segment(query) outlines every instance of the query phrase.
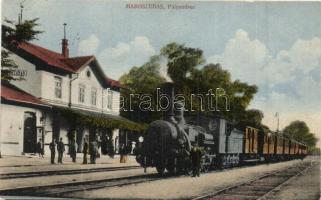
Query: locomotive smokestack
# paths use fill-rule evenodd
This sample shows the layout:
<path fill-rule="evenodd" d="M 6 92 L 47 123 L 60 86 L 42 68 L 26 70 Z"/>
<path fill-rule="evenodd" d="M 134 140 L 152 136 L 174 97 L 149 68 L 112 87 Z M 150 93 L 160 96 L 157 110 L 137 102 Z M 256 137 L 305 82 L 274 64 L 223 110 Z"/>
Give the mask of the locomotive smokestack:
<path fill-rule="evenodd" d="M 165 118 L 167 118 L 169 119 L 174 117 L 174 103 L 175 93 L 174 84 L 171 82 L 167 82 L 163 84 L 162 83 L 161 90 L 162 94 L 164 94 L 168 97 L 168 105 L 169 104 L 168 108 L 165 112 Z M 162 104 L 163 105 L 167 103 L 163 101 L 165 100 L 167 101 L 167 99 L 166 99 L 163 98 L 161 102 Z"/>

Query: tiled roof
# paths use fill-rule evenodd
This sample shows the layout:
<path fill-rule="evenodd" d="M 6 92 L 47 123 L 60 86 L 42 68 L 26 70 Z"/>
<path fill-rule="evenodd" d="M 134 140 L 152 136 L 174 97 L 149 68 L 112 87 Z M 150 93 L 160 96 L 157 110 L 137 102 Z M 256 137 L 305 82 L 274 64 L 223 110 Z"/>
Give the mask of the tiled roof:
<path fill-rule="evenodd" d="M 121 85 L 119 81 L 114 80 L 110 78 L 106 77 L 106 79 L 105 79 L 108 86 L 119 88 L 125 88 L 125 87 Z"/>
<path fill-rule="evenodd" d="M 75 72 L 68 64 L 62 61 L 65 57 L 62 54 L 49 50 L 33 44 L 25 42 L 20 42 L 17 46 L 18 49 L 21 49 L 30 54 L 34 56 L 43 61 L 49 65 L 50 65 L 69 72 Z"/>
<path fill-rule="evenodd" d="M 28 42 L 20 42 L 17 46 L 18 50 L 19 48 L 43 61 L 49 65 L 53 67 L 67 71 L 67 72 L 76 73 L 81 67 L 95 59 L 95 57 L 91 55 L 91 56 L 72 57 L 68 58 L 65 57 L 60 53 L 55 52 Z M 118 81 L 105 77 L 106 82 L 108 86 L 115 87 L 119 88 L 122 87 L 120 83 Z"/>
<path fill-rule="evenodd" d="M 20 89 L 15 86 L 8 83 L 1 82 L 1 99 L 7 100 L 8 101 L 21 103 L 35 105 L 49 107 L 48 105 L 32 95 Z"/>
<path fill-rule="evenodd" d="M 83 57 L 79 57 L 65 58 L 60 60 L 65 63 L 69 66 L 75 71 L 78 71 L 83 65 L 88 64 L 91 60 L 95 59 L 94 56 L 81 56 Z"/>

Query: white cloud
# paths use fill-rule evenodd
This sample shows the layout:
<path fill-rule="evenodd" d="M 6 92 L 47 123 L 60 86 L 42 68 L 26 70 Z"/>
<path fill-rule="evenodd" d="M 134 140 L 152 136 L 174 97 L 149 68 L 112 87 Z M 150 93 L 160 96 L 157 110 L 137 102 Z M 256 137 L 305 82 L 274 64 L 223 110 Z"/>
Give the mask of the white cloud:
<path fill-rule="evenodd" d="M 98 59 L 105 71 L 107 75 L 117 79 L 122 75 L 122 73 L 126 72 L 133 66 L 137 66 L 141 65 L 147 61 L 148 61 L 149 57 L 155 54 L 156 52 L 154 48 L 150 43 L 149 38 L 142 36 L 136 36 L 133 40 L 128 42 L 129 43 L 119 42 L 116 46 L 107 48 L 102 51 L 98 54 Z"/>
<path fill-rule="evenodd" d="M 100 43 L 100 41 L 98 37 L 94 34 L 91 34 L 87 39 L 80 41 L 78 47 L 78 51 L 77 55 L 81 56 L 86 55 L 93 55 L 95 54 L 98 47 Z"/>
<path fill-rule="evenodd" d="M 320 67 L 321 51 L 321 39 L 316 37 L 309 40 L 303 40 L 301 39 L 297 40 L 289 50 L 282 50 L 275 57 L 271 56 L 265 44 L 256 39 L 252 40 L 249 37 L 246 31 L 240 29 L 236 31 L 234 37 L 228 41 L 222 54 L 218 55 L 214 55 L 208 58 L 208 63 L 219 63 L 231 72 L 233 78 L 238 79 L 261 86 L 267 83 L 271 88 L 275 85 L 293 80 L 297 71 L 301 71 L 306 74 L 317 67 Z"/>
<path fill-rule="evenodd" d="M 208 63 L 221 63 L 222 66 L 230 71 L 233 77 L 233 78 L 258 84 L 261 80 L 260 77 L 254 76 L 252 75 L 261 73 L 264 66 L 267 61 L 268 57 L 268 50 L 264 44 L 257 40 L 250 40 L 248 34 L 243 30 L 237 30 L 234 37 L 227 42 L 224 52 L 220 55 L 214 55 L 208 58 Z"/>
<path fill-rule="evenodd" d="M 224 50 L 221 54 L 210 56 L 207 63 L 219 63 L 231 73 L 233 79 L 238 79 L 259 86 L 259 90 L 250 106 L 252 108 L 256 108 L 262 110 L 265 115 L 263 122 L 273 129 L 276 129 L 276 120 L 273 115 L 279 111 L 281 118 L 281 129 L 294 120 L 302 120 L 307 122 L 312 131 L 321 137 L 321 124 L 319 123 L 321 114 L 321 78 L 311 73 L 314 70 L 320 73 L 321 65 L 321 38 L 312 38 L 308 40 L 299 39 L 287 50 L 281 50 L 274 57 L 270 54 L 265 44 L 256 39 L 251 39 L 245 30 L 237 30 L 234 36 L 227 43 Z"/>
<path fill-rule="evenodd" d="M 297 40 L 290 50 L 288 54 L 292 64 L 296 67 L 295 68 L 299 69 L 306 73 L 309 72 L 315 68 L 319 66 L 320 68 L 321 50 L 321 39 L 316 37 L 310 40 L 303 40 L 301 39 Z"/>

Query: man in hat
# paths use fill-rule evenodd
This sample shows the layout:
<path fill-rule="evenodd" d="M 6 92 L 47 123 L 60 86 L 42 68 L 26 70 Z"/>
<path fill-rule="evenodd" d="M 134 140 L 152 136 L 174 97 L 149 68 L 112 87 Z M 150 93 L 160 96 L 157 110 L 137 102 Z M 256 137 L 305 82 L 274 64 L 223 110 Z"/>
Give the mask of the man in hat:
<path fill-rule="evenodd" d="M 87 138 L 84 138 L 83 154 L 83 164 L 87 164 L 87 157 L 89 148 L 89 144 L 88 143 Z"/>
<path fill-rule="evenodd" d="M 49 148 L 51 152 L 51 164 L 55 164 L 55 157 L 56 145 L 56 141 L 54 138 L 50 144 L 49 143 Z"/>
<path fill-rule="evenodd" d="M 198 147 L 198 142 L 195 142 L 191 150 L 191 159 L 192 165 L 193 177 L 200 176 L 201 161 L 202 153 L 202 152 L 199 146 Z"/>
<path fill-rule="evenodd" d="M 60 164 L 64 163 L 62 162 L 63 156 L 63 152 L 64 154 L 65 148 L 64 144 L 61 137 L 60 140 L 57 145 L 58 155 L 58 163 L 62 163 Z"/>

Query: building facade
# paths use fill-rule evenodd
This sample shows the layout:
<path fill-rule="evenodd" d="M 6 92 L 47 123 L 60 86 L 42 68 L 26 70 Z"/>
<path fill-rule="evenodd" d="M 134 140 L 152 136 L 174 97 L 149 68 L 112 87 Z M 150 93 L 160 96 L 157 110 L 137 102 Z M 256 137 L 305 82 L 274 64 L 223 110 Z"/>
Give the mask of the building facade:
<path fill-rule="evenodd" d="M 120 106 L 120 92 L 121 86 L 118 81 L 113 80 L 107 77 L 103 71 L 95 56 L 69 57 L 68 40 L 62 39 L 62 52 L 58 53 L 50 50 L 27 42 L 13 43 L 5 47 L 7 50 L 12 52 L 11 57 L 18 66 L 25 80 L 21 81 L 11 81 L 11 85 L 21 92 L 39 101 L 40 106 L 22 106 L 19 104 L 9 104 L 7 100 L 1 103 L 2 114 L 1 121 L 1 150 L 2 154 L 16 154 L 33 153 L 37 142 L 40 138 L 44 146 L 44 150 L 45 154 L 49 154 L 49 143 L 62 137 L 65 144 L 70 144 L 71 140 L 75 140 L 78 145 L 78 152 L 82 152 L 84 138 L 88 138 L 88 140 L 112 140 L 116 152 L 120 135 L 126 134 L 132 130 L 116 127 L 115 125 L 109 125 L 109 119 L 114 124 L 118 124 L 124 121 L 134 126 L 135 124 L 119 116 Z M 89 117 L 92 121 L 104 119 L 103 125 L 97 125 L 97 123 L 74 123 L 75 119 L 71 119 L 66 112 L 75 114 L 85 121 Z M 27 129 L 23 130 L 29 118 L 32 123 L 29 133 Z M 16 144 L 17 148 L 12 149 L 10 144 Z M 2 100 L 6 99 L 5 94 L 1 93 Z M 14 117 L 18 112 L 19 118 Z"/>

